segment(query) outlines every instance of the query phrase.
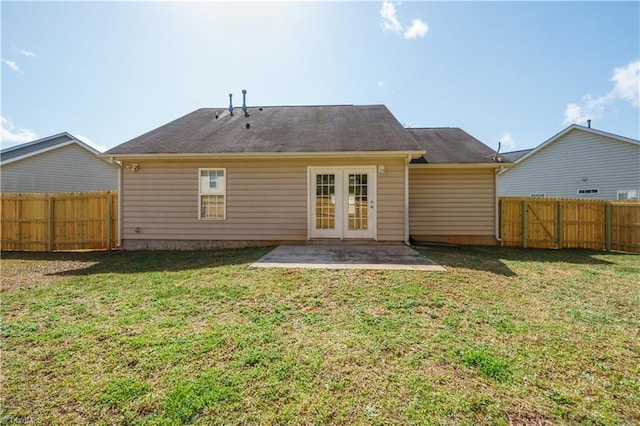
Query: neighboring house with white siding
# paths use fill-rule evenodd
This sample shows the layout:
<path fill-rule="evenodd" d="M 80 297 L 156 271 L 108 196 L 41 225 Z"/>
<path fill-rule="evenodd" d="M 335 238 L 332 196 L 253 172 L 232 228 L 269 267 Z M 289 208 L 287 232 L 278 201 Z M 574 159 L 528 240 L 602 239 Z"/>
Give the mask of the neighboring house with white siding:
<path fill-rule="evenodd" d="M 242 111 L 223 108 L 202 108 L 105 152 L 102 157 L 121 162 L 120 225 L 121 246 L 126 249 L 196 249 L 324 240 L 337 240 L 405 242 L 412 236 L 440 241 L 463 241 L 495 245 L 495 170 L 501 166 L 493 161 L 492 150 L 459 129 L 405 129 L 384 105 L 297 106 L 249 107 L 243 106 Z M 437 154 L 441 147 L 460 154 L 450 162 Z"/>
<path fill-rule="evenodd" d="M 633 139 L 574 124 L 565 129 L 515 161 L 513 167 L 499 173 L 498 190 L 500 196 L 554 197 L 620 200 L 638 200 L 640 195 L 640 141 Z"/>
<path fill-rule="evenodd" d="M 112 190 L 118 190 L 118 167 L 99 157 L 100 152 L 94 149 L 68 133 L 65 132 L 27 143 L 0 150 L 0 193 L 43 193 L 82 192 Z"/>

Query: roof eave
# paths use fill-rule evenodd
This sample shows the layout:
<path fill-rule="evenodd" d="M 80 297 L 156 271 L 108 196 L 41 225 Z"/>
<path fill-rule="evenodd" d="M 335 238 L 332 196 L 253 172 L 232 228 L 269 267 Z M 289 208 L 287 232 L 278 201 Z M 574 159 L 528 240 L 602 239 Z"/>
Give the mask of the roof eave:
<path fill-rule="evenodd" d="M 427 163 L 411 163 L 409 167 L 416 168 L 451 168 L 470 169 L 489 168 L 493 168 L 497 169 L 513 167 L 514 163 L 502 163 L 492 162 L 490 163 Z"/>
<path fill-rule="evenodd" d="M 18 145 L 14 148 L 21 148 L 45 142 L 52 139 L 63 136 L 68 136 L 70 139 L 55 145 L 45 148 L 30 152 L 26 154 L 6 160 L 0 162 L 0 165 L 6 165 L 28 158 L 58 149 L 64 147 L 75 144 L 85 149 L 98 157 L 100 156 L 100 152 L 67 132 L 62 132 L 62 133 L 40 139 L 29 143 Z M 4 151 L 6 152 L 15 147 L 11 147 Z"/>
<path fill-rule="evenodd" d="M 535 155 L 541 150 L 557 141 L 572 130 L 579 130 L 624 142 L 630 143 L 636 145 L 640 145 L 640 141 L 611 133 L 583 126 L 576 124 L 572 124 L 565 128 L 533 149 L 532 151 L 516 160 L 513 164 L 518 164 Z"/>
<path fill-rule="evenodd" d="M 331 158 L 348 156 L 361 158 L 366 157 L 387 157 L 391 156 L 406 157 L 409 155 L 413 158 L 418 158 L 426 153 L 423 151 L 333 151 L 331 152 L 256 152 L 234 153 L 148 153 L 144 154 L 140 153 L 121 154 L 113 153 L 112 154 L 106 153 L 98 155 L 98 157 L 117 160 L 138 159 L 147 159 L 151 160 L 158 159 L 164 160 L 171 159 L 175 159 L 188 160 L 193 159 L 197 160 L 207 158 L 240 159 L 264 159 L 287 158 Z"/>
<path fill-rule="evenodd" d="M 9 164 L 28 158 L 48 152 L 61 148 L 77 143 L 74 139 L 69 140 L 59 144 L 35 151 L 30 152 L 26 154 L 3 161 L 0 164 L 5 165 Z M 47 138 L 48 140 L 52 138 Z"/>

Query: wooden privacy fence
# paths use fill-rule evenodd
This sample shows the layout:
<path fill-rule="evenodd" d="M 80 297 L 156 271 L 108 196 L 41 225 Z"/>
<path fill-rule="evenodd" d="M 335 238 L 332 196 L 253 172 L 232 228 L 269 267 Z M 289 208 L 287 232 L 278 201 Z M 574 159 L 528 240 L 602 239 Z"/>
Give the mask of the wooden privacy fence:
<path fill-rule="evenodd" d="M 501 197 L 499 201 L 500 227 L 500 235 L 504 246 L 543 248 L 579 248 L 635 252 L 640 253 L 640 201 L 622 201 L 546 198 Z"/>
<path fill-rule="evenodd" d="M 117 200 L 117 192 L 111 191 L 104 192 L 33 194 L 23 194 L 5 193 L 1 194 L 1 208 L 0 212 L 1 228 L 0 250 L 41 251 L 102 250 L 109 250 L 117 246 L 118 213 Z"/>

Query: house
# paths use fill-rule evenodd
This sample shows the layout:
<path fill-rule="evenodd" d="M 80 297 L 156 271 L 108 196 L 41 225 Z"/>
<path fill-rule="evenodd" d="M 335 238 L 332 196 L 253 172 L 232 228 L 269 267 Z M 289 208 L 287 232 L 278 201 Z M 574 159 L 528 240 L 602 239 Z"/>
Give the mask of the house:
<path fill-rule="evenodd" d="M 65 132 L 27 143 L 7 148 L 0 151 L 0 188 L 2 193 L 45 193 L 78 192 L 116 190 L 118 186 L 118 167 L 104 159 L 98 157 L 99 152 L 68 133 Z"/>
<path fill-rule="evenodd" d="M 637 200 L 640 194 L 640 141 L 633 139 L 574 124 L 566 128 L 537 147 L 514 161 L 514 166 L 501 172 L 499 176 L 499 195 L 505 196 L 558 197 L 621 200 Z"/>
<path fill-rule="evenodd" d="M 495 244 L 495 226 L 486 218 L 495 216 L 494 170 L 499 166 L 484 156 L 488 149 L 467 148 L 459 163 L 447 164 L 445 155 L 430 156 L 427 149 L 439 133 L 448 138 L 464 136 L 462 143 L 479 144 L 460 130 L 406 130 L 384 105 L 289 106 L 249 107 L 243 105 L 242 109 L 206 108 L 200 109 L 107 151 L 102 157 L 122 163 L 120 180 L 121 244 L 124 249 L 193 249 L 244 246 L 315 240 L 342 240 L 407 242 L 412 232 L 445 240 L 448 234 L 481 236 L 484 242 Z M 447 175 L 441 191 L 469 199 L 480 205 L 481 225 L 460 210 L 470 207 L 467 203 L 451 203 L 445 208 L 434 206 L 441 200 L 451 200 L 447 193 L 430 200 L 439 190 L 420 180 L 439 179 L 439 175 Z M 431 219 L 446 223 L 448 227 L 442 233 L 427 225 Z M 453 219 L 446 221 L 435 215 L 448 215 Z M 410 219 L 410 214 L 433 216 Z M 433 135 L 422 140 L 414 135 Z M 483 183 L 475 184 L 476 175 Z"/>
<path fill-rule="evenodd" d="M 416 240 L 478 245 L 496 245 L 497 213 L 496 172 L 510 166 L 507 162 L 497 161 L 495 151 L 461 129 L 457 128 L 408 129 L 426 153 L 409 163 L 409 216 L 411 237 Z"/>

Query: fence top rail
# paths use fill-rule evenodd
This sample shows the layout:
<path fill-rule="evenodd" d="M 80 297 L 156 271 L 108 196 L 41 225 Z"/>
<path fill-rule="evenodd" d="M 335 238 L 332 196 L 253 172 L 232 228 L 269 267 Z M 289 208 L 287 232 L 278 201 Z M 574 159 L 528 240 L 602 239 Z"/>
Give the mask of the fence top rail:
<path fill-rule="evenodd" d="M 622 201 L 613 200 L 615 201 L 610 201 L 610 204 L 616 206 L 640 206 L 640 200 L 626 200 Z"/>
<path fill-rule="evenodd" d="M 1 199 L 12 200 L 19 200 L 42 199 L 50 198 L 59 199 L 67 199 L 90 198 L 104 197 L 110 194 L 112 195 L 116 195 L 118 191 L 95 191 L 93 192 L 76 192 L 54 193 L 0 193 Z"/>
<path fill-rule="evenodd" d="M 609 203 L 613 205 L 626 205 L 633 206 L 640 205 L 640 200 L 620 200 L 594 199 L 573 198 L 553 197 L 524 197 L 504 196 L 500 196 L 499 200 L 519 202 L 525 201 L 533 203 L 554 202 L 583 203 L 591 203 L 598 204 Z"/>

